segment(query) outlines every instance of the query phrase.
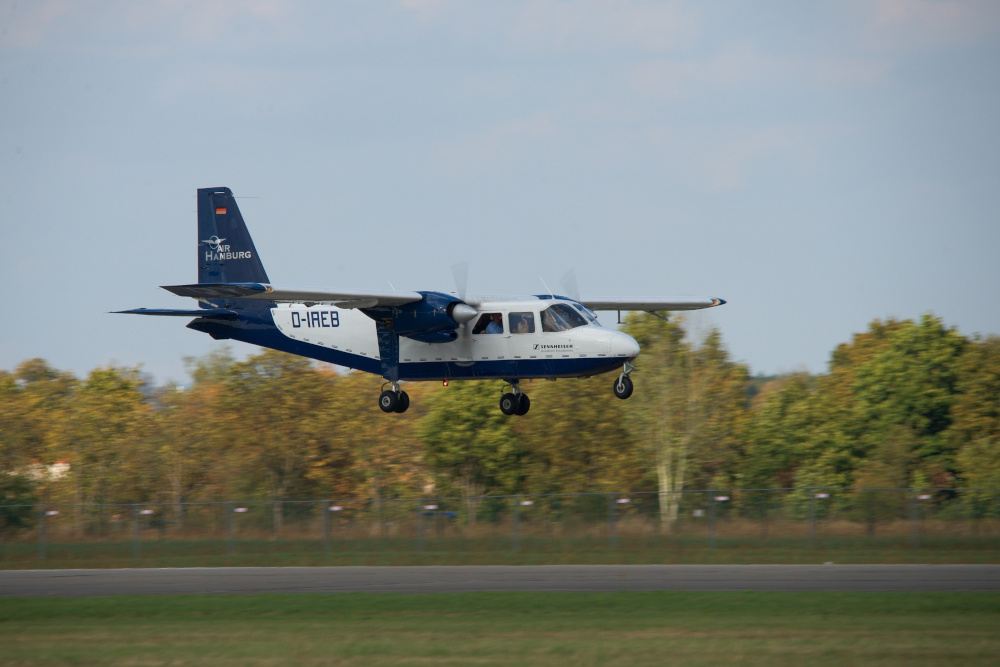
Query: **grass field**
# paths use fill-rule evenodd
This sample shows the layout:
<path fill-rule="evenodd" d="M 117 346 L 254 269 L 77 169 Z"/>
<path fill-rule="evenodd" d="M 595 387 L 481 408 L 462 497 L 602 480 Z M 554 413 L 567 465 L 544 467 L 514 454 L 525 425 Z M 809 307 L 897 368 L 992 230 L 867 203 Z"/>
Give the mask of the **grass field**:
<path fill-rule="evenodd" d="M 827 537 L 812 541 L 807 538 L 718 538 L 714 549 L 701 537 L 663 538 L 580 538 L 523 538 L 516 543 L 506 537 L 467 539 L 455 538 L 434 538 L 419 542 L 411 538 L 331 540 L 328 553 L 320 539 L 240 539 L 227 546 L 226 540 L 167 539 L 142 541 L 136 557 L 136 544 L 129 540 L 98 540 L 47 544 L 43 561 L 37 542 L 0 542 L 0 569 L 53 568 L 267 566 L 360 565 L 488 565 L 585 564 L 801 564 L 831 562 L 840 563 L 1000 563 L 1000 537 L 982 536 L 978 537 L 922 537 L 916 549 L 908 537 Z"/>
<path fill-rule="evenodd" d="M 706 665 L 751 664 L 994 665 L 1000 652 L 1000 595 L 963 593 L 656 593 L 590 594 L 482 593 L 423 595 L 384 594 L 212 596 L 147 596 L 69 599 L 0 599 L 0 665 L 412 665 L 416 664 L 501 665 Z"/>

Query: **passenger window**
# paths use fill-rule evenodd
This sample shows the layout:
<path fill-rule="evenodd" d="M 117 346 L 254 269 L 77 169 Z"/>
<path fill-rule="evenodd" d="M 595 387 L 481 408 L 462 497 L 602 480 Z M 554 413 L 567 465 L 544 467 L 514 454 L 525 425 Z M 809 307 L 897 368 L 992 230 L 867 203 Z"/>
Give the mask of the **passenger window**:
<path fill-rule="evenodd" d="M 511 312 L 509 315 L 509 321 L 510 329 L 512 334 L 526 334 L 535 332 L 534 312 Z"/>
<path fill-rule="evenodd" d="M 562 331 L 586 325 L 587 322 L 581 314 L 567 304 L 556 304 L 544 310 L 541 314 L 543 332 L 555 332 Z"/>
<path fill-rule="evenodd" d="M 502 313 L 497 312 L 495 313 L 485 313 L 479 319 L 473 329 L 473 334 L 498 334 L 503 333 L 503 326 Z"/>

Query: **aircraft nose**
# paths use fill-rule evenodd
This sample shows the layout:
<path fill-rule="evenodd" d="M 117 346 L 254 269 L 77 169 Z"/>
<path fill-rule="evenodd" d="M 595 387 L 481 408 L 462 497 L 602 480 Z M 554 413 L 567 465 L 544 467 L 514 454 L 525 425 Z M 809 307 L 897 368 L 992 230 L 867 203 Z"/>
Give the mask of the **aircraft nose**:
<path fill-rule="evenodd" d="M 615 357 L 626 357 L 630 360 L 638 356 L 640 349 L 639 345 L 635 339 L 628 335 L 620 332 L 615 332 L 610 342 L 610 356 Z"/>

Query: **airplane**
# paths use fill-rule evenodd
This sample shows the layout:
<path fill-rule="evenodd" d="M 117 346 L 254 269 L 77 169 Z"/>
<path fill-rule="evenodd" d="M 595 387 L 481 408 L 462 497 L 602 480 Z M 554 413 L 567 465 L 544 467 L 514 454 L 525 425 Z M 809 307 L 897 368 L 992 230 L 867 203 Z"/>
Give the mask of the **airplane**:
<path fill-rule="evenodd" d="M 554 294 L 481 296 L 430 291 L 397 291 L 314 288 L 271 284 L 230 188 L 198 188 L 198 283 L 162 287 L 176 295 L 198 299 L 198 310 L 142 308 L 113 312 L 154 316 L 193 317 L 186 327 L 218 339 L 238 340 L 378 375 L 386 381 L 377 402 L 384 413 L 404 413 L 409 406 L 409 395 L 399 386 L 402 381 L 444 381 L 470 379 L 498 379 L 505 383 L 499 406 L 504 415 L 525 415 L 531 402 L 520 386 L 521 379 L 579 378 L 620 371 L 613 385 L 613 394 L 623 400 L 633 395 L 632 362 L 641 351 L 634 337 L 602 326 L 593 311 L 663 311 L 705 309 L 727 303 L 722 299 L 711 297 L 633 297 L 571 298 Z"/>

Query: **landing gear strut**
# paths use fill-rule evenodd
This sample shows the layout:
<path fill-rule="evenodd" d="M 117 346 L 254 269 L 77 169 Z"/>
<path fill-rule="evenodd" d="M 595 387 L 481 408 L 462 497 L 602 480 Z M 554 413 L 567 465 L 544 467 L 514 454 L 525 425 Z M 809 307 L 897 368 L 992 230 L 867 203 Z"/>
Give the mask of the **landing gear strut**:
<path fill-rule="evenodd" d="M 528 396 L 521 392 L 518 380 L 510 380 L 511 393 L 505 393 L 501 396 L 500 403 L 501 412 L 506 415 L 516 415 L 523 416 L 530 410 L 530 400 Z"/>
<path fill-rule="evenodd" d="M 409 399 L 408 394 L 400 389 L 398 383 L 392 382 L 392 389 L 382 391 L 379 397 L 379 406 L 382 411 L 386 413 L 403 413 L 409 408 Z"/>
<path fill-rule="evenodd" d="M 623 371 L 616 380 L 613 387 L 614 394 L 620 399 L 628 399 L 632 394 L 634 389 L 633 384 L 629 376 L 634 367 L 630 364 L 626 362 L 623 367 Z"/>

